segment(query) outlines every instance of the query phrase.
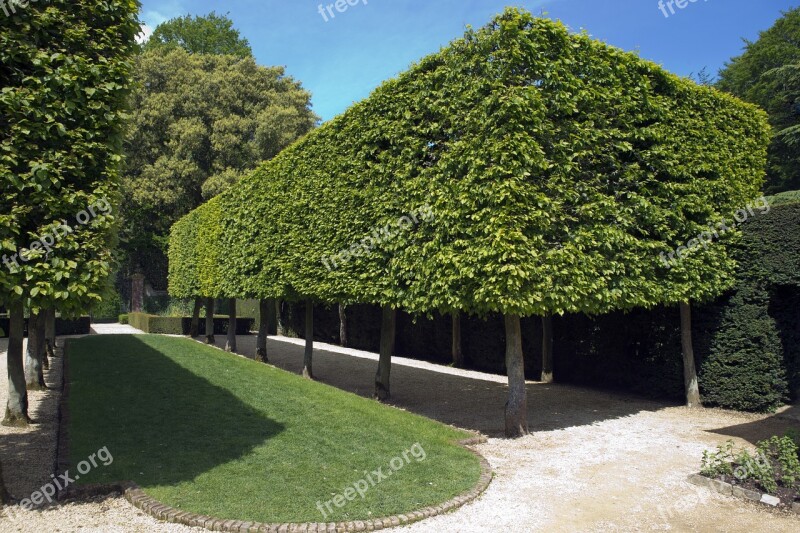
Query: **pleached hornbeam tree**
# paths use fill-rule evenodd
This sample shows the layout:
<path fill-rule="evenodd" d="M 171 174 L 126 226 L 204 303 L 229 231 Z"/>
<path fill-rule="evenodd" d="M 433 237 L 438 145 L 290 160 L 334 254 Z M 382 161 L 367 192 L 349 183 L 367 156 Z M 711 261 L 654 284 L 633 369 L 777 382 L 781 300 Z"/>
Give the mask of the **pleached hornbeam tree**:
<path fill-rule="evenodd" d="M 759 193 L 770 132 L 763 112 L 734 98 L 666 72 L 657 65 L 517 9 L 508 9 L 484 28 L 475 30 L 376 89 L 371 96 L 299 140 L 172 227 L 170 291 L 198 288 L 221 297 L 269 298 L 382 305 L 383 311 L 382 342 L 374 395 L 389 398 L 396 308 L 413 313 L 460 313 L 464 316 L 506 315 L 509 392 L 506 433 L 513 437 L 526 433 L 524 371 L 519 319 L 567 313 L 592 314 L 715 298 L 728 287 L 734 266 L 728 246 L 737 231 L 720 234 L 711 246 L 698 246 L 697 237 Z"/>

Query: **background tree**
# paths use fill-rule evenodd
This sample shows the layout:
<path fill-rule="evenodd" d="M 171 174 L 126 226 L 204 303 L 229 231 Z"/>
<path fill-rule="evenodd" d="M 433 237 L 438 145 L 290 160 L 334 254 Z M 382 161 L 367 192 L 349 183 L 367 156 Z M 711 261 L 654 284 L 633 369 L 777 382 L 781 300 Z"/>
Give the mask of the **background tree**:
<path fill-rule="evenodd" d="M 262 161 L 271 158 L 313 127 L 319 118 L 310 110 L 310 94 L 278 67 L 260 67 L 253 59 L 226 55 L 190 54 L 182 49 L 156 50 L 142 53 L 138 60 L 136 81 L 140 89 L 133 98 L 134 117 L 130 135 L 126 144 L 128 170 L 123 180 L 123 217 L 122 246 L 129 269 L 140 266 L 156 289 L 166 288 L 166 243 L 171 225 L 179 218 L 223 190 Z"/>
<path fill-rule="evenodd" d="M 245 58 L 253 56 L 251 47 L 247 39 L 242 37 L 239 31 L 233 27 L 233 21 L 225 15 L 221 16 L 212 12 L 204 16 L 194 16 L 188 15 L 172 19 L 159 25 L 145 44 L 143 50 L 181 48 L 191 53 L 204 54 L 230 55 Z"/>
<path fill-rule="evenodd" d="M 769 152 L 766 192 L 771 194 L 784 191 L 800 189 L 800 7 L 787 12 L 769 29 L 761 33 L 759 39 L 754 42 L 746 41 L 745 53 L 733 59 L 720 71 L 717 87 L 750 102 L 757 104 L 767 111 L 774 135 Z"/>

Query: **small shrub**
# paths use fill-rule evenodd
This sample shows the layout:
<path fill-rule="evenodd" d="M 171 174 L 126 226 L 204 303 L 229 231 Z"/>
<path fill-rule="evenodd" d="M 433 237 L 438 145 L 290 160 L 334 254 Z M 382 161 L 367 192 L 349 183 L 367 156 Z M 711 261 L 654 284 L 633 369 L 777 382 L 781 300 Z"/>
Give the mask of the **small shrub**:
<path fill-rule="evenodd" d="M 128 314 L 120 314 L 118 318 L 118 322 L 121 324 L 126 325 L 129 323 L 129 318 Z"/>
<path fill-rule="evenodd" d="M 728 478 L 733 477 L 740 482 L 752 481 L 771 494 L 776 494 L 781 487 L 800 491 L 800 462 L 798 445 L 789 434 L 783 437 L 774 437 L 757 443 L 755 456 L 746 450 L 735 453 L 732 439 L 718 446 L 716 452 L 704 451 L 701 463 L 701 475 L 712 478 Z"/>
<path fill-rule="evenodd" d="M 759 452 L 768 458 L 774 469 L 771 485 L 776 487 L 775 482 L 779 483 L 788 488 L 795 488 L 800 489 L 800 461 L 798 458 L 798 446 L 790 436 L 778 437 L 776 436 L 764 441 L 759 442 L 757 446 Z M 762 483 L 765 488 L 769 488 L 766 484 Z"/>
<path fill-rule="evenodd" d="M 701 474 L 707 477 L 714 478 L 722 476 L 728 476 L 733 475 L 734 454 L 733 454 L 734 444 L 732 440 L 728 440 L 727 442 L 718 446 L 716 452 L 704 451 L 701 463 Z"/>

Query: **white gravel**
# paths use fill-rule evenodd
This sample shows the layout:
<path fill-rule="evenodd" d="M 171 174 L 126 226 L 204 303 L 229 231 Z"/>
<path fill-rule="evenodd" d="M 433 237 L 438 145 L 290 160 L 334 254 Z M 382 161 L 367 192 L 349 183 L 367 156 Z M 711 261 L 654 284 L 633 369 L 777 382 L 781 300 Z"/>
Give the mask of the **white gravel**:
<path fill-rule="evenodd" d="M 753 531 L 798 533 L 800 517 L 707 492 L 685 482 L 686 477 L 697 470 L 702 452 L 731 437 L 743 446 L 789 427 L 800 427 L 800 409 L 787 407 L 779 416 L 756 416 L 720 410 L 691 410 L 629 396 L 575 387 L 529 383 L 529 423 L 534 434 L 511 442 L 500 438 L 505 391 L 504 378 L 397 358 L 391 375 L 394 405 L 493 437 L 478 448 L 495 470 L 495 479 L 480 499 L 450 514 L 399 529 L 406 532 L 585 531 Z M 63 505 L 22 515 L 15 521 L 0 518 L 0 531 L 183 532 L 199 529 L 161 523 L 143 514 L 118 496 L 91 502 Z M 0 428 L 3 444 L 0 451 L 10 490 L 20 498 L 36 488 L 38 480 L 47 478 L 52 468 L 52 452 L 44 453 L 45 443 L 53 443 L 54 422 L 48 422 L 56 392 L 32 394 L 32 410 L 39 424 L 25 431 Z M 377 355 L 318 343 L 313 370 L 319 380 L 364 396 L 370 396 Z M 302 340 L 270 338 L 270 363 L 296 373 L 302 368 Z M 251 357 L 255 350 L 255 337 L 239 337 L 239 352 Z M 0 379 L 0 401 L 5 401 L 6 381 Z M 122 332 L 128 328 L 102 327 L 96 331 Z M 0 354 L 0 374 L 5 375 L 5 353 Z M 56 380 L 54 369 L 47 381 Z"/>

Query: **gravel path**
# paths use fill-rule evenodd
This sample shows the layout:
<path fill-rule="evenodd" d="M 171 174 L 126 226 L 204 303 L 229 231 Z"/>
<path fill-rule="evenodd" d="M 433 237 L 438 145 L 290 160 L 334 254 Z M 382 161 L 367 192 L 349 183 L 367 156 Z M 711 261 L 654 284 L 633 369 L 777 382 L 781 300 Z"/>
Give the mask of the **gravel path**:
<path fill-rule="evenodd" d="M 399 407 L 464 428 L 480 431 L 492 438 L 478 449 L 491 463 L 496 476 L 488 491 L 477 501 L 453 513 L 399 529 L 407 532 L 574 531 L 739 531 L 800 532 L 800 518 L 697 489 L 684 479 L 697 469 L 702 451 L 730 438 L 743 445 L 800 425 L 800 408 L 787 408 L 778 416 L 757 416 L 712 409 L 695 411 L 629 396 L 570 386 L 529 383 L 529 424 L 535 434 L 513 441 L 500 440 L 505 390 L 503 377 L 449 368 L 397 357 L 392 370 L 393 403 Z M 139 512 L 120 498 L 107 498 L 99 501 L 68 505 L 27 513 L 23 520 L 0 519 L 0 531 L 194 531 L 198 529 L 160 523 Z M 36 488 L 52 469 L 52 453 L 34 452 L 49 457 L 48 461 L 16 461 L 16 457 L 30 457 L 28 450 L 45 448 L 54 425 L 43 422 L 51 392 L 34 396 L 33 411 L 40 424 L 27 431 L 0 429 L 3 443 L 0 452 L 12 492 L 18 496 Z M 318 343 L 313 368 L 319 381 L 365 396 L 371 395 L 377 355 Z M 270 338 L 270 363 L 296 373 L 302 369 L 302 342 L 295 339 Z M 255 337 L 239 337 L 239 352 L 251 356 L 255 351 Z M 6 380 L 0 380 L 0 401 L 5 401 Z M 0 353 L 0 372 L 5 375 L 5 355 Z M 6 348 L 0 339 L 0 352 Z"/>

